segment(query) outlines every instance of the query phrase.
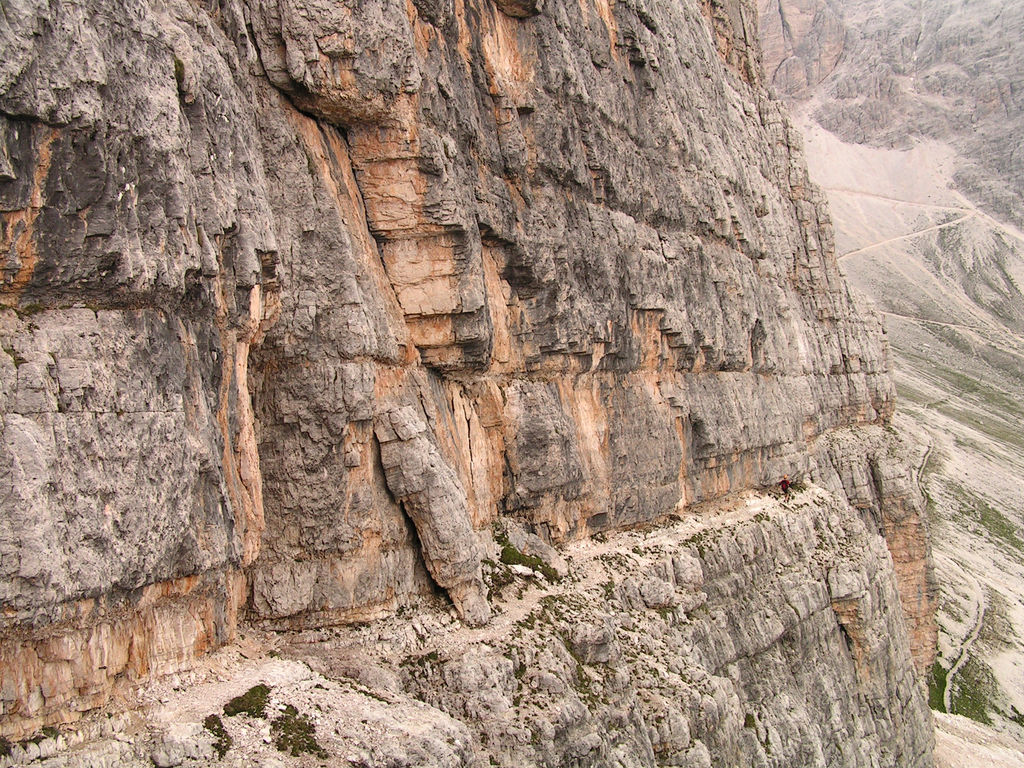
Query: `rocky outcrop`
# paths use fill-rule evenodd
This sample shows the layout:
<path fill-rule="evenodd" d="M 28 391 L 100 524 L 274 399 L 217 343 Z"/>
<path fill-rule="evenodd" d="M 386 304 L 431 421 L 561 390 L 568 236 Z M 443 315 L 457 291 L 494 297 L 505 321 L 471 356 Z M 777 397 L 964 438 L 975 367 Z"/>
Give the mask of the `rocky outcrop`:
<path fill-rule="evenodd" d="M 821 441 L 819 462 L 816 469 L 816 480 L 846 498 L 860 512 L 869 528 L 880 532 L 885 539 L 892 558 L 912 655 L 919 674 L 926 677 L 935 659 L 937 636 L 937 587 L 932 570 L 924 501 L 915 480 L 907 471 L 907 457 L 911 455 L 912 447 L 900 439 L 891 428 L 871 428 L 834 432 Z"/>
<path fill-rule="evenodd" d="M 43 762 L 45 768 L 116 764 L 132 768 L 152 765 L 225 766 L 248 763 L 301 766 L 304 758 L 275 750 L 268 721 L 290 705 L 312 724 L 320 760 L 352 763 L 439 766 L 579 764 L 592 766 L 721 765 L 893 765 L 909 768 L 931 765 L 930 715 L 918 692 L 900 616 L 897 591 L 884 541 L 845 500 L 818 488 L 784 498 L 748 493 L 698 507 L 669 525 L 572 543 L 562 550 L 568 562 L 561 580 L 550 581 L 529 567 L 496 564 L 489 574 L 496 612 L 488 626 L 469 630 L 437 603 L 425 605 L 412 620 L 395 617 L 342 630 L 297 632 L 282 653 L 295 659 L 230 659 L 230 649 L 217 655 L 216 674 L 150 690 L 151 708 L 130 722 L 107 725 L 96 744 Z M 231 739 L 224 754 L 214 752 L 214 734 L 201 724 L 257 682 L 268 687 L 267 717 L 223 716 L 219 725 Z"/>
<path fill-rule="evenodd" d="M 471 725 L 487 763 L 502 765 L 543 765 L 571 759 L 585 765 L 871 765 L 873 761 L 900 766 L 930 765 L 929 713 L 917 692 L 899 612 L 885 544 L 846 503 L 816 489 L 784 502 L 752 495 L 716 508 L 698 507 L 695 516 L 660 529 L 569 547 L 570 583 L 533 587 L 525 599 L 505 601 L 492 629 L 471 638 L 429 623 L 410 644 L 377 627 L 348 639 L 366 647 L 386 647 L 383 658 L 405 655 L 401 668 L 404 685 L 424 701 Z"/>
<path fill-rule="evenodd" d="M 846 34 L 841 7 L 823 0 L 762 0 L 758 3 L 760 37 L 762 42 L 764 66 L 768 81 L 784 96 L 794 98 L 805 96 L 832 73 L 843 56 L 846 45 Z"/>
<path fill-rule="evenodd" d="M 808 182 L 796 135 L 761 83 L 753 4 L 744 0 L 676 3 L 368 2 L 330 6 L 305 2 L 139 3 L 41 4 L 23 0 L 7 10 L 0 84 L 4 253 L 0 369 L 2 505 L 2 733 L 20 736 L 43 722 L 73 721 L 146 673 L 181 666 L 233 635 L 243 599 L 248 620 L 267 629 L 299 629 L 377 619 L 442 588 L 468 625 L 489 619 L 482 578 L 493 523 L 508 520 L 550 545 L 663 519 L 682 507 L 775 482 L 784 472 L 823 472 L 819 442 L 890 418 L 893 396 L 880 324 L 860 314 L 840 276 L 820 195 Z M 49 648 L 72 637 L 106 650 L 103 626 L 126 631 L 158 609 L 173 616 L 123 654 L 97 678 Z M 868 669 L 891 664 L 894 681 L 906 659 L 876 635 L 883 623 L 899 637 L 903 621 L 892 600 L 874 601 L 866 618 L 855 591 L 842 593 L 844 620 L 867 645 Z M 869 728 L 887 729 L 925 756 L 917 720 L 887 721 L 876 707 Z M 725 756 L 741 731 L 730 727 L 709 741 Z M 880 510 L 891 492 L 885 479 L 876 482 Z M 886 530 L 885 515 L 864 514 L 871 527 Z"/>
<path fill-rule="evenodd" d="M 470 625 L 486 624 L 490 614 L 481 568 L 482 553 L 477 546 L 467 507 L 465 492 L 454 472 L 428 438 L 428 428 L 411 407 L 404 407 L 384 414 L 376 421 L 375 434 L 380 445 L 380 457 L 389 489 L 416 527 L 423 558 L 435 582 L 447 591 L 460 615 Z"/>
<path fill-rule="evenodd" d="M 1019 422 L 1024 352 L 1024 298 L 1017 277 L 1024 270 L 1020 163 L 1022 101 L 1012 83 L 1021 81 L 1022 6 L 1001 0 L 963 5 L 940 0 L 924 4 L 804 2 L 762 3 L 766 71 L 775 73 L 775 84 L 805 114 L 811 171 L 829 194 L 843 266 L 853 286 L 866 294 L 887 317 L 896 379 L 905 395 L 901 429 L 916 432 L 922 458 L 919 478 L 926 490 L 939 570 L 938 647 L 934 698 L 953 713 L 971 716 L 1024 739 L 1024 730 L 1015 721 L 1024 696 L 1018 676 L 992 672 L 1023 664 L 1019 655 L 997 642 L 975 642 L 981 635 L 995 636 L 994 622 L 1004 622 L 999 603 L 1017 592 L 1019 550 L 1003 543 L 1021 527 Z M 843 28 L 844 52 L 833 72 L 801 89 L 791 90 L 777 75 L 792 67 L 802 69 L 822 52 L 822 41 L 806 28 L 790 62 L 780 61 L 779 20 L 804 12 L 835 15 Z M 875 484 L 906 498 L 899 479 L 873 461 L 870 472 L 855 461 L 845 463 L 859 476 L 853 496 L 861 508 L 870 508 Z M 905 572 L 916 558 L 915 536 L 892 531 L 893 554 L 897 569 Z M 915 595 L 927 594 L 928 586 L 919 580 L 917 588 L 904 593 L 904 609 L 921 616 L 930 612 Z M 906 534 L 915 528 L 913 506 L 894 506 L 894 519 Z M 1021 632 L 1000 623 L 999 635 L 1007 637 Z M 931 647 L 923 636 L 914 645 Z"/>

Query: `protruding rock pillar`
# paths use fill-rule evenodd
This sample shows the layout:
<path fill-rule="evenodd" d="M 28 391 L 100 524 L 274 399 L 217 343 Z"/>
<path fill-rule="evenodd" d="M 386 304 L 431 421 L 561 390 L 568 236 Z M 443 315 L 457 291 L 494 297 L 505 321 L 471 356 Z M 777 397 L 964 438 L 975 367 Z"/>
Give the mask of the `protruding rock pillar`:
<path fill-rule="evenodd" d="M 455 472 L 447 463 L 429 437 L 428 427 L 412 407 L 406 406 L 389 410 L 375 419 L 375 433 L 380 444 L 381 458 L 388 487 L 415 525 L 421 544 L 424 561 L 435 581 L 447 591 L 464 621 L 473 626 L 485 624 L 491 616 L 482 575 L 480 549 L 472 527 L 465 491 Z"/>

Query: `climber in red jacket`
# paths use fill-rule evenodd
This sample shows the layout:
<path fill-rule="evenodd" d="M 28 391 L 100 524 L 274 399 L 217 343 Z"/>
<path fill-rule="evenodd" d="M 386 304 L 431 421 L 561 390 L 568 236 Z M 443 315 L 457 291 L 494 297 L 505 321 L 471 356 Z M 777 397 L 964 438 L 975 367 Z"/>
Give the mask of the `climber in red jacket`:
<path fill-rule="evenodd" d="M 790 494 L 791 483 L 788 474 L 783 476 L 779 483 L 779 487 L 787 498 L 788 498 Z"/>

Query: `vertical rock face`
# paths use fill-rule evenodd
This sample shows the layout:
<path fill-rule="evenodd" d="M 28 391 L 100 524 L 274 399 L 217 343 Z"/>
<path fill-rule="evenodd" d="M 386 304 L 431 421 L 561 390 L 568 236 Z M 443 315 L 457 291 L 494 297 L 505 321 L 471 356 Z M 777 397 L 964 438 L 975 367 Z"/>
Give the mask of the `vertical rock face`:
<path fill-rule="evenodd" d="M 891 428 L 868 428 L 838 430 L 820 440 L 816 480 L 850 502 L 860 513 L 869 528 L 883 533 L 892 561 L 911 652 L 917 670 L 923 679 L 929 672 L 936 656 L 937 627 L 935 618 L 937 588 L 932 570 L 925 512 L 921 491 L 907 471 L 906 459 L 911 449 L 894 435 Z"/>
<path fill-rule="evenodd" d="M 745 0 L 670 3 L 622 2 L 290 2 L 41 4 L 24 0 L 6 12 L 0 82 L 2 245 L 0 493 L 2 732 L 20 734 L 45 721 L 71 721 L 141 674 L 170 670 L 232 635 L 243 600 L 250 620 L 277 629 L 374 619 L 440 585 L 470 625 L 490 615 L 480 571 L 494 521 L 509 516 L 553 544 L 660 519 L 680 507 L 804 472 L 853 495 L 863 464 L 845 467 L 822 447 L 889 418 L 893 405 L 881 326 L 854 307 L 835 262 L 830 225 L 799 156 L 799 139 L 760 82 L 755 8 Z M 871 530 L 886 533 L 890 478 L 881 472 L 863 506 Z M 134 638 L 112 663 L 78 664 L 83 648 L 111 654 L 110 633 Z M 926 555 L 914 550 L 904 583 L 925 574 Z M 856 622 L 845 602 L 834 611 L 844 623 Z"/>
<path fill-rule="evenodd" d="M 834 71 L 846 48 L 846 28 L 843 23 L 841 8 L 825 0 L 788 0 L 784 2 L 762 0 L 758 3 L 760 30 L 765 70 L 769 82 L 785 96 L 798 97 L 805 94 L 824 80 Z"/>
<path fill-rule="evenodd" d="M 546 765 L 570 755 L 583 765 L 761 765 L 922 766 L 930 764 L 929 716 L 910 667 L 892 663 L 909 657 L 885 544 L 846 503 L 818 489 L 785 502 L 753 496 L 723 503 L 721 510 L 702 509 L 699 533 L 692 518 L 652 531 L 630 533 L 566 549 L 581 580 L 539 587 L 546 595 L 510 604 L 471 645 L 456 631 L 427 627 L 428 641 L 417 656 L 394 629 L 366 630 L 365 646 L 409 654 L 399 670 L 407 689 L 427 703 L 469 724 L 485 750 L 483 762 L 498 765 Z"/>
<path fill-rule="evenodd" d="M 247 368 L 251 344 L 258 343 L 274 300 L 264 294 L 261 258 L 277 250 L 250 105 L 232 96 L 243 86 L 223 56 L 198 55 L 209 46 L 235 57 L 208 15 L 184 4 L 179 8 L 18 2 L 5 6 L 0 121 L 4 161 L 0 232 L 3 253 L 0 385 L 0 575 L 3 732 L 19 734 L 49 720 L 70 721 L 144 674 L 171 672 L 231 637 L 246 590 L 240 569 L 257 556 L 264 524 L 261 478 Z"/>

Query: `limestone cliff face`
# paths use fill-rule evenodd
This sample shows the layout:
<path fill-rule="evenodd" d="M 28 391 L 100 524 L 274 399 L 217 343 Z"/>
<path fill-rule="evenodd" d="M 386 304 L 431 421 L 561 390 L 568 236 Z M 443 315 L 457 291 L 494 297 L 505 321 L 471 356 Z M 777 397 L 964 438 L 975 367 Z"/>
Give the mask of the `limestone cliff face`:
<path fill-rule="evenodd" d="M 181 766 L 309 765 L 265 745 L 260 718 L 223 718 L 235 744 L 218 759 L 200 722 L 258 679 L 272 686 L 271 702 L 291 702 L 316 722 L 316 734 L 328 764 L 415 766 L 419 768 L 562 765 L 649 768 L 656 766 L 930 766 L 931 740 L 928 711 L 918 691 L 886 544 L 846 500 L 817 487 L 783 499 L 748 491 L 692 508 L 679 518 L 661 526 L 571 542 L 556 555 L 514 525 L 507 529 L 509 544 L 550 556 L 560 581 L 519 565 L 489 565 L 494 615 L 485 627 L 469 629 L 431 600 L 411 618 L 399 615 L 352 627 L 293 633 L 282 658 L 258 660 L 247 681 L 225 679 L 223 663 L 213 681 L 162 689 L 162 704 L 146 715 L 143 735 L 124 733 L 43 763 L 48 768 Z"/>
<path fill-rule="evenodd" d="M 918 498 L 878 472 L 864 495 L 860 480 L 872 465 L 854 437 L 889 418 L 894 404 L 881 326 L 855 308 L 835 263 L 830 225 L 800 158 L 798 138 L 761 83 L 753 2 L 378 0 L 327 4 L 276 0 L 48 3 L 12 2 L 0 30 L 0 193 L 3 254 L 0 323 L 0 465 L 1 733 L 22 734 L 45 722 L 70 722 L 147 674 L 173 671 L 234 634 L 240 608 L 265 628 L 295 629 L 379 618 L 441 586 L 469 626 L 491 617 L 482 567 L 496 520 L 513 520 L 552 544 L 661 519 L 678 509 L 801 472 L 859 506 L 870 531 L 905 542 L 906 558 L 893 549 L 906 618 L 926 656 L 930 596 Z M 910 660 L 894 650 L 889 668 L 898 676 Z M 878 428 L 874 450 L 882 454 L 889 438 Z M 847 609 L 838 607 L 827 620 L 847 622 Z M 904 618 L 885 614 L 897 634 Z"/>
<path fill-rule="evenodd" d="M 387 627 L 356 634 L 367 648 L 387 649 L 367 656 L 362 679 L 370 682 L 384 657 L 406 654 L 398 673 L 416 697 L 468 724 L 487 751 L 486 763 L 505 765 L 551 765 L 568 759 L 579 765 L 658 766 L 929 765 L 931 751 L 927 709 L 915 690 L 915 675 L 892 660 L 909 657 L 884 543 L 846 503 L 817 488 L 784 503 L 752 495 L 699 508 L 699 519 L 688 518 L 653 531 L 637 532 L 569 548 L 569 583 L 539 587 L 495 619 L 493 629 L 468 639 L 450 627 L 424 626 L 425 644 Z"/>

